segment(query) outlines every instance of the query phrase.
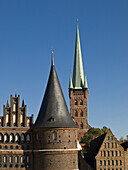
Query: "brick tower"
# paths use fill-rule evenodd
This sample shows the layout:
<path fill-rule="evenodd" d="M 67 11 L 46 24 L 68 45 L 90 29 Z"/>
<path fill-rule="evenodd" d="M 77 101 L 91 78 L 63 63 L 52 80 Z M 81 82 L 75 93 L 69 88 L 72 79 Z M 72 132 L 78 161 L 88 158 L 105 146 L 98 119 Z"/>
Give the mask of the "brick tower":
<path fill-rule="evenodd" d="M 33 128 L 33 133 L 34 139 L 33 137 L 34 146 L 33 150 L 34 156 L 34 160 L 33 164 L 35 170 L 51 170 L 49 169 L 56 170 L 61 170 L 59 169 L 66 170 L 74 170 L 78 169 L 78 159 L 77 138 L 77 131 L 78 127 L 73 121 L 69 113 L 61 88 L 56 72 L 53 60 L 52 58 L 52 64 L 48 82 L 43 101 L 42 102 L 40 110 L 36 121 Z"/>
<path fill-rule="evenodd" d="M 70 75 L 69 91 L 70 103 L 70 111 L 71 115 L 74 120 L 75 124 L 79 126 L 78 135 L 79 142 L 81 142 L 82 139 L 84 135 L 88 130 L 90 126 L 88 124 L 88 87 L 87 82 L 86 75 L 84 76 L 83 66 L 82 59 L 81 49 L 80 42 L 78 24 L 77 27 L 76 36 L 75 53 L 74 62 L 73 75 L 73 79 Z"/>

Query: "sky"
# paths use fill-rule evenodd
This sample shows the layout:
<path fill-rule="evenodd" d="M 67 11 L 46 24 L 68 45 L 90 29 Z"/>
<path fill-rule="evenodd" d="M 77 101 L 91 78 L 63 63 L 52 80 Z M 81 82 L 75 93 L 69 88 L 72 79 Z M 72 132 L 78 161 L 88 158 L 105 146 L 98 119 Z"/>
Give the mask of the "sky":
<path fill-rule="evenodd" d="M 84 70 L 87 76 L 89 89 L 88 110 L 89 124 L 93 127 L 97 127 L 101 128 L 105 126 L 109 127 L 117 138 L 128 135 L 128 84 L 128 0 L 60 0 L 49 0 L 45 1 L 39 0 L 1 0 L 0 3 L 0 115 L 3 115 L 3 103 L 5 105 L 11 94 L 15 95 L 15 89 L 17 89 L 17 94 L 20 94 L 21 102 L 23 98 L 27 107 L 28 115 L 34 114 L 34 121 L 38 114 L 45 90 L 47 84 L 51 63 L 51 51 L 54 51 L 54 60 L 56 69 L 69 110 L 69 97 L 68 90 L 70 74 L 72 74 L 75 49 L 75 45 L 77 18 L 79 27 Z"/>

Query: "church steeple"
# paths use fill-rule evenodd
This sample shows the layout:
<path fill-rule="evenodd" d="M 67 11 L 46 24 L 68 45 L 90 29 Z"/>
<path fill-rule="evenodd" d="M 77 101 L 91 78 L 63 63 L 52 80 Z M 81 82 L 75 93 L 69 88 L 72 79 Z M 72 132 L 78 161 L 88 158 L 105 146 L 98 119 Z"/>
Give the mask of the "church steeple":
<path fill-rule="evenodd" d="M 73 73 L 73 88 L 76 89 L 80 89 L 84 88 L 84 73 L 83 68 L 82 57 L 81 50 L 80 41 L 79 32 L 78 23 L 77 25 L 76 37 L 75 50 L 74 64 Z"/>
<path fill-rule="evenodd" d="M 74 121 L 79 127 L 78 134 L 78 138 L 80 142 L 81 142 L 84 135 L 88 130 L 90 127 L 88 123 L 88 88 L 86 74 L 84 74 L 83 64 L 82 59 L 82 55 L 81 51 L 80 40 L 78 24 L 77 25 L 76 35 L 75 50 L 74 62 L 73 75 L 73 80 L 71 76 L 70 77 L 69 89 L 70 105 L 70 111 L 71 115 L 74 119 Z"/>

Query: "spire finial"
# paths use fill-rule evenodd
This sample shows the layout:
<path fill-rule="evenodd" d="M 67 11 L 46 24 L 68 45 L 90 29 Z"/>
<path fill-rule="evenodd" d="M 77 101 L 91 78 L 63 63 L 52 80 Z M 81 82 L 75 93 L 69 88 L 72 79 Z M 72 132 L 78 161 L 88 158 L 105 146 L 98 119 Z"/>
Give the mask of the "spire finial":
<path fill-rule="evenodd" d="M 17 97 L 17 89 L 15 89 L 15 97 Z"/>
<path fill-rule="evenodd" d="M 52 66 L 54 66 L 54 60 L 53 55 L 53 51 L 51 52 L 52 56 Z"/>

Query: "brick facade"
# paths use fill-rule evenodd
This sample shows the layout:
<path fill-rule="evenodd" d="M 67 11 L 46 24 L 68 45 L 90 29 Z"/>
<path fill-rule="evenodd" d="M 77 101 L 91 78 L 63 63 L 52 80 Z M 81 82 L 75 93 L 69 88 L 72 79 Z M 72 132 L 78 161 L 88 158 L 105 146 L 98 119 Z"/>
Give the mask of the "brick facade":
<path fill-rule="evenodd" d="M 3 105 L 3 116 L 0 117 L 0 169 L 14 169 L 12 170 L 20 169 L 24 170 L 25 169 L 32 169 L 32 151 L 31 151 L 33 146 L 32 139 L 32 132 L 31 127 L 33 123 L 33 115 L 28 117 L 26 113 L 26 110 L 27 106 L 22 104 L 22 107 L 20 107 L 20 95 L 13 97 L 11 94 L 10 99 L 10 107 L 9 104 L 8 100 L 7 102 L 7 106 Z"/>
<path fill-rule="evenodd" d="M 70 106 L 70 111 L 72 118 L 73 116 L 74 122 L 79 126 L 78 135 L 78 139 L 80 143 L 84 135 L 88 130 L 91 127 L 88 124 L 88 89 L 84 88 L 85 89 L 69 89 Z"/>

